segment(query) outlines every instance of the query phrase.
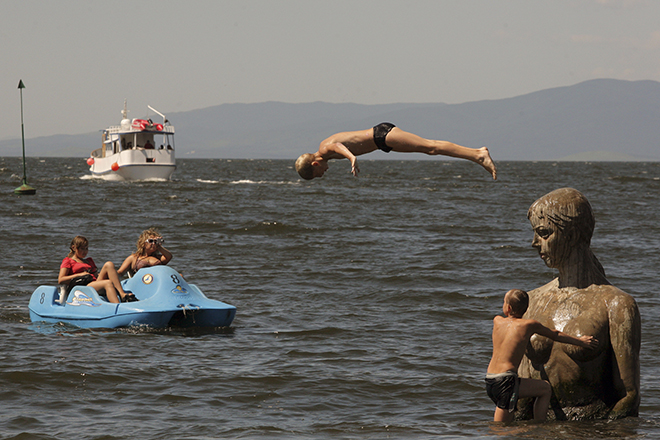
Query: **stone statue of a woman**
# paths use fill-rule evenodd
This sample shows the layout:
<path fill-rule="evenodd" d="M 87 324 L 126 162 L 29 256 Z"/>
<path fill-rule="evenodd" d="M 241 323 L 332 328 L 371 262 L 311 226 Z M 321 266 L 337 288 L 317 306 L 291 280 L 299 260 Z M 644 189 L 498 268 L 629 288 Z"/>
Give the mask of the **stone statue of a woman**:
<path fill-rule="evenodd" d="M 556 344 L 550 339 L 537 335 L 532 337 L 519 371 L 519 376 L 548 380 L 554 389 L 548 418 L 561 419 L 617 418 L 637 415 L 640 401 L 640 375 L 639 356 L 641 337 L 641 323 L 637 304 L 631 296 L 610 284 L 600 263 L 589 248 L 595 222 L 589 201 L 578 191 L 571 188 L 563 188 L 551 192 L 534 202 L 527 213 L 535 235 L 532 243 L 547 266 L 559 270 L 559 276 L 547 284 L 529 292 L 529 308 L 523 317 L 537 320 L 546 326 L 576 336 L 593 335 L 601 342 L 596 349 L 590 350 L 566 344 Z M 520 400 L 522 419 L 532 402 Z"/>

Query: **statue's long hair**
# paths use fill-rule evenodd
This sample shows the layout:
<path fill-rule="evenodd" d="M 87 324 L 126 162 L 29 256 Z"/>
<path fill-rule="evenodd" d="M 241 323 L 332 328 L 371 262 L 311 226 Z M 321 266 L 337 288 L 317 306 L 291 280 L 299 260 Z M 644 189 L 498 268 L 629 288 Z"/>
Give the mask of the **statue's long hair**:
<path fill-rule="evenodd" d="M 595 226 L 595 219 L 591 205 L 583 194 L 572 188 L 562 188 L 553 191 L 536 200 L 530 207 L 527 215 L 528 219 L 534 218 L 539 219 L 546 219 L 557 227 L 561 231 L 565 238 L 579 247 L 583 247 L 597 270 L 605 277 L 605 271 L 601 264 L 591 250 L 590 244 Z"/>

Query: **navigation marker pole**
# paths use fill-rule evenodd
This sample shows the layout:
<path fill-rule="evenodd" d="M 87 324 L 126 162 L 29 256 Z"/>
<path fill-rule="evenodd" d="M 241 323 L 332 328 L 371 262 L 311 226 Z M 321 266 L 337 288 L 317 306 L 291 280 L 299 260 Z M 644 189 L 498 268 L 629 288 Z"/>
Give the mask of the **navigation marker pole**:
<path fill-rule="evenodd" d="M 20 79 L 18 87 L 20 91 L 21 113 L 21 119 L 22 141 L 23 163 L 23 174 L 22 185 L 14 190 L 15 194 L 19 194 L 32 195 L 36 193 L 36 189 L 32 187 L 27 184 L 26 170 L 25 153 L 24 129 L 23 116 L 22 90 L 22 89 L 26 87 Z"/>

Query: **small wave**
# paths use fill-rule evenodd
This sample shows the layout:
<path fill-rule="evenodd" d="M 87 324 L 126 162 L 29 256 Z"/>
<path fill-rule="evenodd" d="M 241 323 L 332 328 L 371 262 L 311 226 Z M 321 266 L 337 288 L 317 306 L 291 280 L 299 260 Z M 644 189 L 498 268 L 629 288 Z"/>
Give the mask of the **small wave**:
<path fill-rule="evenodd" d="M 280 185 L 291 185 L 289 184 L 297 185 L 300 183 L 296 181 L 255 181 L 247 179 L 242 179 L 244 180 L 231 181 L 230 184 L 257 184 Z"/>
<path fill-rule="evenodd" d="M 243 231 L 252 232 L 258 232 L 262 231 L 267 232 L 271 232 L 289 228 L 289 227 L 281 222 L 274 221 L 272 222 L 266 221 L 262 221 L 255 225 L 249 227 L 245 227 L 235 230 L 238 232 L 245 232 Z"/>
<path fill-rule="evenodd" d="M 197 182 L 203 183 L 216 184 L 221 182 L 217 180 L 216 180 L 196 179 Z"/>
<path fill-rule="evenodd" d="M 148 178 L 150 179 L 134 180 L 130 181 L 122 180 L 111 180 L 114 182 L 125 182 L 134 183 L 139 182 L 137 183 L 152 182 L 170 182 L 170 180 L 161 178 Z M 103 180 L 99 177 L 97 177 L 90 174 L 86 175 L 83 175 L 78 178 L 81 180 Z"/>
<path fill-rule="evenodd" d="M 159 178 L 150 178 L 146 179 L 142 179 L 138 181 L 140 182 L 167 182 L 171 181 L 169 179 Z"/>
<path fill-rule="evenodd" d="M 660 178 L 655 177 L 639 176 L 628 176 L 616 175 L 618 176 L 613 176 L 609 178 L 611 180 L 623 183 L 644 182 L 646 182 L 650 180 L 656 181 L 660 180 Z"/>

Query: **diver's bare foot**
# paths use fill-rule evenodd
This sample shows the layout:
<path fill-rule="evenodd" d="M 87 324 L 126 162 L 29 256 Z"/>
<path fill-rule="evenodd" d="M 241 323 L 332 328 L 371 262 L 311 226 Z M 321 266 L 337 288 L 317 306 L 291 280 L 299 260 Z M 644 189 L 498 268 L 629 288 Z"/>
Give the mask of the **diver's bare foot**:
<path fill-rule="evenodd" d="M 478 156 L 477 162 L 487 170 L 492 175 L 494 180 L 498 179 L 497 178 L 497 172 L 496 167 L 489 153 L 488 148 L 484 146 L 483 148 L 478 149 L 479 153 L 479 158 Z"/>

